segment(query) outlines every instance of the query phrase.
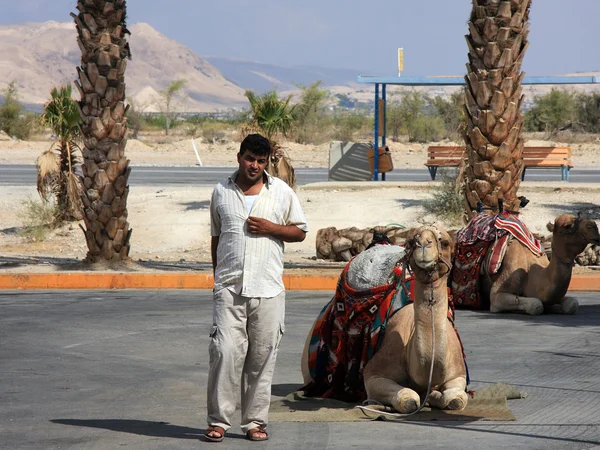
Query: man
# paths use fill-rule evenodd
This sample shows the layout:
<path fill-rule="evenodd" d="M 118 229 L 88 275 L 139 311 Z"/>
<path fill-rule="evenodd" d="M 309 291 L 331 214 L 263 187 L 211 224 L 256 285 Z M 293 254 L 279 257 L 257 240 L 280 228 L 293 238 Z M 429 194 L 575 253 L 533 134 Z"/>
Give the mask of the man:
<path fill-rule="evenodd" d="M 229 429 L 241 386 L 241 427 L 247 438 L 254 441 L 268 439 L 266 429 L 273 373 L 279 344 L 284 331 L 285 293 L 282 279 L 284 242 L 302 242 L 308 230 L 305 217 L 295 192 L 280 179 L 272 177 L 265 170 L 270 156 L 271 146 L 268 140 L 259 134 L 251 134 L 242 141 L 237 159 L 240 168 L 228 178 L 215 186 L 211 201 L 211 253 L 214 273 L 213 308 L 213 325 L 211 333 L 207 407 L 208 411 L 208 427 L 203 437 L 210 441 L 220 443 Z"/>

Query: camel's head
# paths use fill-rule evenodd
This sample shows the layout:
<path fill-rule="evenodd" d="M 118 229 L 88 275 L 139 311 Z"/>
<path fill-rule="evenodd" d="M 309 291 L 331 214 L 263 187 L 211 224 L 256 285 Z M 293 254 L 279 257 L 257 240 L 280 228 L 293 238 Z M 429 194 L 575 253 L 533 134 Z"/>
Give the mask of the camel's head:
<path fill-rule="evenodd" d="M 445 230 L 433 227 L 423 226 L 410 232 L 407 237 L 405 244 L 409 258 L 409 264 L 411 269 L 421 280 L 431 282 L 448 275 L 451 267 L 451 260 L 453 249 L 453 242 L 449 235 Z"/>
<path fill-rule="evenodd" d="M 570 214 L 564 214 L 557 217 L 553 223 L 548 223 L 547 228 L 553 233 L 552 246 L 553 254 L 557 254 L 559 257 L 573 259 L 584 250 L 588 244 L 600 245 L 600 236 L 597 224 L 593 220 L 582 217 L 581 213 L 576 217 Z"/>

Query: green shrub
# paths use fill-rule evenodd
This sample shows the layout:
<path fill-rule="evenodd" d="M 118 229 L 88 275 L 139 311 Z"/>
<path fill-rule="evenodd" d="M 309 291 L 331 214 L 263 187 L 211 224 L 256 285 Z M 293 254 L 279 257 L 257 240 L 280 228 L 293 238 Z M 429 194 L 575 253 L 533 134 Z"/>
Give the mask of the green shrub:
<path fill-rule="evenodd" d="M 592 133 L 596 133 L 600 132 L 600 92 L 592 92 L 590 93 L 582 93 L 578 95 L 576 99 L 577 117 L 577 128 L 585 132 Z"/>
<path fill-rule="evenodd" d="M 440 116 L 442 107 L 450 111 L 456 106 L 440 99 L 434 101 L 426 95 L 416 91 L 405 91 L 400 93 L 400 100 L 397 102 L 389 101 L 387 108 L 387 128 L 389 133 L 393 139 L 397 140 L 400 135 L 408 135 L 410 142 L 428 142 L 439 140 L 447 135 L 445 120 Z M 450 112 L 445 113 L 450 116 Z"/>
<path fill-rule="evenodd" d="M 0 108 L 0 129 L 10 136 L 20 139 L 27 139 L 30 135 L 32 131 L 35 119 L 33 115 L 25 113 L 25 108 L 19 101 L 18 91 L 14 81 L 9 83 L 8 87 L 2 91 L 4 97 L 4 101 Z"/>
<path fill-rule="evenodd" d="M 50 231 L 56 228 L 57 224 L 56 219 L 58 216 L 58 208 L 55 202 L 46 202 L 29 199 L 22 202 L 23 210 L 18 213 L 18 217 L 23 221 L 23 227 L 18 234 L 30 242 L 37 242 L 45 240 Z"/>
<path fill-rule="evenodd" d="M 444 169 L 439 174 L 441 183 L 432 189 L 432 197 L 423 202 L 423 206 L 426 212 L 445 222 L 449 225 L 461 225 L 465 211 L 464 198 L 459 185 L 458 174 L 454 176 L 449 175 Z"/>
<path fill-rule="evenodd" d="M 435 109 L 436 115 L 442 118 L 446 132 L 446 136 L 453 140 L 460 140 L 466 131 L 467 121 L 464 105 L 464 88 L 452 93 L 448 100 L 438 96 L 432 100 L 432 105 Z"/>
<path fill-rule="evenodd" d="M 561 129 L 571 125 L 576 119 L 576 110 L 575 93 L 553 88 L 551 92 L 543 96 L 536 96 L 534 99 L 534 106 L 527 111 L 524 115 L 524 123 L 526 131 L 542 131 L 554 135 Z"/>
<path fill-rule="evenodd" d="M 143 129 L 166 129 L 166 116 L 162 114 L 149 114 L 143 116 L 143 120 L 142 125 Z M 173 128 L 175 124 L 171 124 L 171 128 Z"/>
<path fill-rule="evenodd" d="M 408 134 L 411 142 L 418 142 L 422 143 L 440 140 L 445 134 L 445 128 L 443 120 L 438 116 L 420 115 L 412 120 L 408 125 Z"/>
<path fill-rule="evenodd" d="M 349 142 L 353 140 L 355 134 L 363 129 L 369 122 L 367 117 L 360 113 L 349 113 L 345 114 L 340 114 L 335 117 L 335 130 L 333 138 L 340 141 Z"/>
<path fill-rule="evenodd" d="M 293 135 L 296 142 L 305 144 L 310 143 L 315 143 L 317 137 L 323 129 L 323 118 L 327 112 L 326 107 L 330 97 L 330 92 L 320 87 L 323 81 L 318 81 L 308 86 L 296 85 L 301 91 L 299 104 L 295 105 L 294 114 L 295 122 Z"/>

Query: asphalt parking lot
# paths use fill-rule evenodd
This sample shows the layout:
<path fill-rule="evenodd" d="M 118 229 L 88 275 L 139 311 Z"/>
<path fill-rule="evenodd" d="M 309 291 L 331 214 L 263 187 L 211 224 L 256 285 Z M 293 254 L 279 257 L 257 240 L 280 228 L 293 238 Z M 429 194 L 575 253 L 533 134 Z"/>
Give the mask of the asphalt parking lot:
<path fill-rule="evenodd" d="M 208 335 L 211 324 L 211 291 L 168 291 L 85 291 L 0 291 L 0 449 L 148 449 L 247 448 L 251 446 L 284 449 L 411 448 L 480 449 L 590 449 L 600 444 L 600 293 L 576 293 L 581 305 L 578 315 L 533 317 L 464 311 L 457 311 L 457 324 L 467 355 L 473 390 L 501 381 L 515 386 L 529 395 L 526 399 L 508 401 L 517 422 L 415 422 L 269 423 L 270 440 L 262 444 L 248 442 L 235 425 L 222 443 L 214 444 L 198 440 L 205 426 Z M 286 329 L 275 374 L 273 394 L 280 397 L 298 388 L 302 381 L 299 364 L 304 338 L 314 319 L 332 292 L 288 291 Z"/>

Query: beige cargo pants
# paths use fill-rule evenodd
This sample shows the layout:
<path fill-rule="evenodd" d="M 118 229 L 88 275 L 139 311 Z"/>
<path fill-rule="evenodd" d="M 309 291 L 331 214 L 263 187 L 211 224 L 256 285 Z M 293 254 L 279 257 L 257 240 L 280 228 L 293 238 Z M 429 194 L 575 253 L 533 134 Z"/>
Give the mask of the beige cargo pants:
<path fill-rule="evenodd" d="M 260 425 L 267 426 L 271 392 L 271 386 L 278 349 L 284 330 L 285 300 L 285 291 L 272 298 L 249 298 L 238 295 L 227 289 L 221 289 L 213 294 L 213 326 L 210 334 L 208 387 L 207 392 L 208 425 L 219 426 L 227 430 L 231 427 L 231 419 L 236 409 L 237 401 L 241 391 L 241 428 L 244 433 Z"/>

